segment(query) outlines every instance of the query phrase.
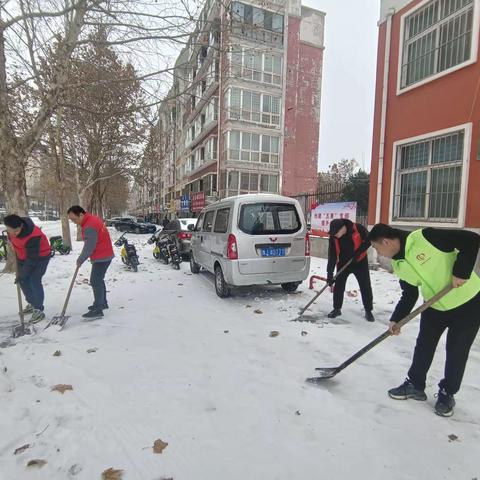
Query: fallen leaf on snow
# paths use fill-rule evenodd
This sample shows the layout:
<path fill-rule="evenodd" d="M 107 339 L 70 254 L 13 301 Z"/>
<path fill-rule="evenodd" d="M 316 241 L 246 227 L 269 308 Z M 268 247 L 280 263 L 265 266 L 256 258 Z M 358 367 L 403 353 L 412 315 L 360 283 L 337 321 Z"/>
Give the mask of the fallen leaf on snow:
<path fill-rule="evenodd" d="M 295 415 L 300 416 L 301 414 L 299 410 L 298 409 L 295 413 Z"/>
<path fill-rule="evenodd" d="M 277 331 L 271 331 L 269 336 L 272 337 L 277 337 L 279 334 L 279 332 Z"/>
<path fill-rule="evenodd" d="M 51 391 L 57 391 L 63 394 L 65 391 L 69 390 L 73 390 L 73 389 L 72 385 L 64 384 L 59 384 L 52 387 L 51 386 Z"/>
<path fill-rule="evenodd" d="M 253 313 L 258 314 L 263 314 L 263 311 L 259 309 L 257 309 L 253 311 L 255 312 Z"/>
<path fill-rule="evenodd" d="M 116 470 L 112 468 L 108 468 L 110 469 L 104 471 L 102 474 L 102 480 L 121 480 L 123 475 L 123 470 Z"/>
<path fill-rule="evenodd" d="M 358 291 L 354 290 L 350 291 L 347 291 L 347 296 L 352 297 L 357 297 L 358 295 Z"/>
<path fill-rule="evenodd" d="M 449 436 L 448 434 L 449 442 L 457 441 L 459 440 L 458 436 L 454 434 L 450 434 Z"/>
<path fill-rule="evenodd" d="M 176 285 L 180 286 L 183 286 L 183 283 L 179 283 Z"/>
<path fill-rule="evenodd" d="M 309 333 L 306 331 L 302 331 L 301 334 L 303 336 L 305 336 Z"/>
<path fill-rule="evenodd" d="M 35 459 L 33 460 L 32 460 L 27 463 L 27 467 L 36 467 L 40 468 L 47 464 L 47 461 L 40 459 Z"/>
<path fill-rule="evenodd" d="M 87 353 L 95 353 L 97 350 L 97 348 L 91 348 L 87 350 Z"/>
<path fill-rule="evenodd" d="M 160 439 L 157 439 L 154 443 L 153 448 L 153 452 L 157 454 L 161 454 L 163 451 L 168 445 L 168 443 L 164 442 Z"/>
<path fill-rule="evenodd" d="M 61 352 L 62 351 L 58 350 L 54 352 L 53 356 L 57 357 L 61 356 Z"/>
<path fill-rule="evenodd" d="M 30 444 L 26 444 L 16 449 L 15 448 L 14 455 L 17 455 L 23 452 L 27 449 L 30 448 Z"/>
<path fill-rule="evenodd" d="M 251 308 L 253 307 L 250 305 L 246 305 L 245 308 L 248 308 L 246 309 Z"/>
<path fill-rule="evenodd" d="M 229 333 L 229 330 L 224 330 L 225 335 L 227 333 Z"/>

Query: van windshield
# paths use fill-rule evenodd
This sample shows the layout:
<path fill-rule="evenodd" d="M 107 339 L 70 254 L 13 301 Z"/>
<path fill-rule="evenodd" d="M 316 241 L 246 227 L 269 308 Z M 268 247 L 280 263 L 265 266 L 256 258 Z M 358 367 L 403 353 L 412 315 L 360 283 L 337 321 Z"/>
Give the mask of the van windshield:
<path fill-rule="evenodd" d="M 240 213 L 239 228 L 245 233 L 252 235 L 287 234 L 298 232 L 301 228 L 301 222 L 296 208 L 294 204 L 275 203 L 255 203 L 255 204 L 242 205 Z"/>

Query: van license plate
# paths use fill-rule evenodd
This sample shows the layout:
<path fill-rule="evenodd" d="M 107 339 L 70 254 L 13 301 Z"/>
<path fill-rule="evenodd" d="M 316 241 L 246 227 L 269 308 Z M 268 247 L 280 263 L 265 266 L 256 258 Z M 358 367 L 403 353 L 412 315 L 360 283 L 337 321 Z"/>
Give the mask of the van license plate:
<path fill-rule="evenodd" d="M 283 248 L 262 248 L 261 251 L 262 257 L 284 257 L 285 255 L 285 249 Z"/>

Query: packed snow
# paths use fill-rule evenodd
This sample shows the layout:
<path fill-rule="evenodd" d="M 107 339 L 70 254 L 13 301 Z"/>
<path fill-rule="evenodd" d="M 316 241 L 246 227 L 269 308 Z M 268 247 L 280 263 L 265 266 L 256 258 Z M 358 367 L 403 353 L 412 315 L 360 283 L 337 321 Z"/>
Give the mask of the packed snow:
<path fill-rule="evenodd" d="M 439 479 L 471 480 L 480 477 L 479 443 L 480 439 L 480 341 L 474 343 L 453 418 L 440 418 L 433 413 L 434 398 L 444 365 L 444 339 L 439 347 L 427 381 L 428 402 L 389 400 L 386 390 L 402 382 L 411 361 L 419 320 L 412 321 L 398 338 L 391 337 L 321 387 L 307 384 L 304 378 L 315 375 L 315 367 L 337 366 L 386 329 L 390 314 L 400 294 L 397 279 L 385 271 L 372 272 L 376 323 L 365 322 L 360 297 L 354 277 L 349 280 L 342 317 L 328 323 L 325 316 L 333 306 L 330 292 L 322 294 L 303 322 L 291 322 L 314 294 L 305 282 L 296 294 L 285 294 L 279 287 L 238 289 L 230 299 L 217 298 L 210 274 L 192 275 L 187 262 L 177 271 L 154 260 L 146 235 L 128 235 L 140 253 L 139 273 L 128 272 L 117 256 L 107 275 L 109 309 L 102 320 L 86 322 L 81 317 L 93 300 L 88 281 L 90 267 L 85 263 L 75 285 L 67 314 L 72 316 L 62 332 L 38 325 L 36 335 L 9 339 L 11 326 L 18 322 L 16 292 L 12 275 L 0 275 L 0 479 L 95 480 L 109 469 L 124 471 L 117 477 L 126 480 L 248 480 Z M 45 278 L 47 318 L 60 313 L 82 243 L 75 243 L 73 254 L 52 258 Z M 312 258 L 312 274 L 325 275 L 326 261 Z M 48 236 L 60 233 L 59 222 L 40 222 Z M 56 384 L 68 386 L 51 391 Z M 120 235 L 112 229 L 112 239 Z"/>

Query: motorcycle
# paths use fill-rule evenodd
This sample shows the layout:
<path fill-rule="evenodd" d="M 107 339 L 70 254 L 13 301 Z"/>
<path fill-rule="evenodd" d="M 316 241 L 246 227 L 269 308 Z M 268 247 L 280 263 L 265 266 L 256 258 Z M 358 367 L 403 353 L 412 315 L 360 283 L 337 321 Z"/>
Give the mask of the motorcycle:
<path fill-rule="evenodd" d="M 0 261 L 8 259 L 7 258 L 7 244 L 8 238 L 6 232 L 7 231 L 2 231 L 0 235 Z"/>
<path fill-rule="evenodd" d="M 122 247 L 121 252 L 121 256 L 122 262 L 126 265 L 128 269 L 136 273 L 138 270 L 139 261 L 136 249 L 134 245 L 128 242 L 127 238 L 124 237 L 126 233 L 125 231 L 113 244 L 118 247 Z"/>
<path fill-rule="evenodd" d="M 70 253 L 72 249 L 68 246 L 64 245 L 62 236 L 54 236 L 49 238 L 50 245 L 51 247 L 51 251 L 50 256 L 53 257 L 57 251 L 59 253 L 62 255 L 66 255 Z"/>
<path fill-rule="evenodd" d="M 176 243 L 172 238 L 173 233 L 161 233 L 160 235 L 158 230 L 147 242 L 149 244 L 155 244 L 153 255 L 155 259 L 163 261 L 164 264 L 172 264 L 173 268 L 179 270 L 182 259 Z"/>

